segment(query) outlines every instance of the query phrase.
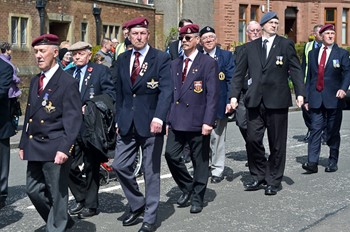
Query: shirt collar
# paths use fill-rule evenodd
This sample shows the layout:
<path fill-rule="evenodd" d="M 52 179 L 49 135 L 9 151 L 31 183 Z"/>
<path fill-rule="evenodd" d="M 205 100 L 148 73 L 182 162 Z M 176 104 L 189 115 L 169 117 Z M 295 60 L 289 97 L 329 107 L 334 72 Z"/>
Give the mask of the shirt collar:
<path fill-rule="evenodd" d="M 216 52 L 216 48 L 215 46 L 213 50 L 209 52 L 209 55 L 213 58 L 215 57 Z M 208 51 L 207 53 L 204 49 L 204 54 L 208 54 Z"/>
<path fill-rule="evenodd" d="M 187 57 L 184 53 L 184 58 L 183 56 L 184 60 L 187 58 L 189 58 L 192 62 L 194 60 L 198 53 L 198 52 L 197 48 L 190 56 Z"/>
<path fill-rule="evenodd" d="M 145 47 L 140 50 L 136 51 L 138 50 L 133 49 L 132 53 L 133 55 L 135 51 L 139 52 L 141 55 L 141 56 L 145 57 L 148 52 L 150 47 L 148 43 Z"/>
<path fill-rule="evenodd" d="M 60 68 L 58 64 L 56 63 L 52 68 L 45 72 L 43 72 L 45 76 L 45 79 L 46 77 L 49 81 L 58 69 L 59 68 Z"/>

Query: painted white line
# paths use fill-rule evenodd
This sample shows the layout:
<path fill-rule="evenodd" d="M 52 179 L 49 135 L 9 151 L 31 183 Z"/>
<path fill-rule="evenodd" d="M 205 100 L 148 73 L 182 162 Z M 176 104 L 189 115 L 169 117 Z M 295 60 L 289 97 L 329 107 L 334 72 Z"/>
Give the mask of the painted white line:
<path fill-rule="evenodd" d="M 110 192 L 116 190 L 121 189 L 121 185 L 120 184 L 112 187 L 101 189 L 99 191 L 99 193 L 106 192 Z M 170 174 L 165 174 L 160 176 L 160 179 L 167 179 L 172 177 L 172 175 Z M 139 184 L 144 183 L 144 181 L 145 180 L 141 179 L 136 182 Z M 32 205 L 30 205 L 30 206 L 26 208 L 29 209 L 34 209 L 36 208 Z M 74 196 L 70 196 L 69 199 L 70 200 L 74 200 Z"/>

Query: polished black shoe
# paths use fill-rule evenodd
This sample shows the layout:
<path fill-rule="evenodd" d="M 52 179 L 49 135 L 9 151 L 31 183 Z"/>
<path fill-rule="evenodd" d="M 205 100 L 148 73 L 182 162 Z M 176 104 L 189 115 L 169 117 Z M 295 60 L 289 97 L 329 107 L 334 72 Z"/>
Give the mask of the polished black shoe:
<path fill-rule="evenodd" d="M 264 180 L 259 180 L 261 181 L 256 181 L 249 183 L 248 183 L 244 185 L 245 191 L 255 191 L 266 187 L 266 181 Z"/>
<path fill-rule="evenodd" d="M 69 214 L 72 215 L 76 215 L 80 213 L 83 209 L 84 208 L 84 204 L 82 203 L 77 203 L 73 209 L 72 207 L 69 211 Z"/>
<path fill-rule="evenodd" d="M 310 131 L 308 131 L 303 139 L 304 142 L 308 142 L 309 138 L 310 138 L 310 133 L 311 135 Z"/>
<path fill-rule="evenodd" d="M 142 215 L 143 215 L 144 211 L 144 207 L 141 207 L 141 208 L 133 212 L 131 210 L 129 213 L 123 220 L 123 226 L 130 226 L 135 224 L 138 218 Z"/>
<path fill-rule="evenodd" d="M 142 222 L 144 223 L 142 225 L 138 232 L 151 232 L 155 231 L 155 224 L 150 224 L 146 222 Z"/>
<path fill-rule="evenodd" d="M 194 214 L 199 213 L 202 211 L 203 207 L 202 206 L 192 205 L 190 209 L 190 213 Z"/>
<path fill-rule="evenodd" d="M 302 166 L 303 169 L 307 171 L 307 174 L 317 173 L 318 172 L 318 168 L 317 164 L 314 164 L 306 162 L 306 164 L 305 162 Z"/>
<path fill-rule="evenodd" d="M 96 215 L 97 215 L 97 209 L 95 208 L 85 208 L 78 214 L 78 218 L 80 219 L 84 219 L 92 217 Z"/>
<path fill-rule="evenodd" d="M 279 190 L 280 192 L 281 188 L 282 190 L 281 185 L 277 186 L 268 185 L 266 189 L 265 190 L 265 195 L 271 195 L 269 196 L 274 195 L 276 195 Z"/>
<path fill-rule="evenodd" d="M 220 183 L 223 179 L 223 177 L 216 176 L 212 176 L 211 179 L 211 183 Z"/>
<path fill-rule="evenodd" d="M 338 169 L 337 164 L 330 164 L 325 168 L 325 172 L 336 172 Z"/>
<path fill-rule="evenodd" d="M 191 193 L 182 193 L 182 194 L 177 201 L 177 204 L 182 207 L 187 206 L 187 204 L 191 197 Z"/>

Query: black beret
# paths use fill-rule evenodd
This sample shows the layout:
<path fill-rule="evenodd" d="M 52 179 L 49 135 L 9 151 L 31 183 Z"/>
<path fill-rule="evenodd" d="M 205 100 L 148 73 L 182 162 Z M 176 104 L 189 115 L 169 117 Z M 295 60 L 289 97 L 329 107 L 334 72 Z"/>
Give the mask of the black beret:
<path fill-rule="evenodd" d="M 211 32 L 215 34 L 215 30 L 211 27 L 209 26 L 205 26 L 207 27 L 202 28 L 199 33 L 200 37 L 201 36 L 206 33 Z"/>
<path fill-rule="evenodd" d="M 62 60 L 64 56 L 68 51 L 68 49 L 66 48 L 61 48 L 59 51 L 59 57 L 58 55 L 60 61 L 61 60 Z"/>

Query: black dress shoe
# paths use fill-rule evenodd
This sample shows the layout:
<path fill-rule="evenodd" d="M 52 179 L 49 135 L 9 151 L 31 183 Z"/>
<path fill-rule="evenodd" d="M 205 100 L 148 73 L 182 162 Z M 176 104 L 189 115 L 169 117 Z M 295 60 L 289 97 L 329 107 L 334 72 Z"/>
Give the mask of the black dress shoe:
<path fill-rule="evenodd" d="M 137 220 L 144 212 L 144 206 L 139 209 L 133 212 L 131 210 L 129 213 L 123 220 L 123 226 L 130 226 L 135 224 Z"/>
<path fill-rule="evenodd" d="M 338 169 L 337 164 L 330 164 L 325 168 L 325 172 L 336 172 Z"/>
<path fill-rule="evenodd" d="M 212 176 L 211 179 L 211 183 L 219 183 L 224 179 L 222 177 L 216 176 Z"/>
<path fill-rule="evenodd" d="M 282 190 L 281 189 L 281 185 L 277 186 L 268 185 L 266 189 L 265 190 L 265 195 L 276 195 L 278 191 Z"/>
<path fill-rule="evenodd" d="M 155 231 L 155 224 L 150 224 L 146 222 L 143 222 L 142 226 L 139 230 L 138 232 L 151 232 Z"/>
<path fill-rule="evenodd" d="M 188 201 L 190 200 L 191 194 L 190 192 L 186 193 L 182 193 L 182 194 L 177 201 L 177 204 L 182 207 L 187 206 Z"/>
<path fill-rule="evenodd" d="M 92 217 L 96 215 L 97 215 L 97 209 L 95 208 L 85 208 L 78 214 L 78 218 L 80 219 L 84 219 Z"/>
<path fill-rule="evenodd" d="M 304 142 L 308 142 L 309 138 L 310 138 L 310 133 L 311 135 L 310 131 L 308 131 L 303 139 Z"/>
<path fill-rule="evenodd" d="M 202 206 L 192 205 L 190 209 L 190 213 L 197 214 L 195 213 L 200 213 L 202 211 L 203 207 Z"/>
<path fill-rule="evenodd" d="M 307 162 L 303 164 L 302 167 L 303 169 L 307 171 L 307 174 L 317 173 L 318 171 L 318 167 L 316 163 L 309 163 Z"/>
<path fill-rule="evenodd" d="M 244 187 L 245 187 L 245 191 L 255 191 L 266 187 L 265 184 L 266 186 L 266 181 L 264 180 L 259 180 L 261 181 L 256 181 L 249 183 L 245 184 Z"/>
<path fill-rule="evenodd" d="M 80 213 L 83 209 L 84 208 L 84 204 L 83 203 L 79 203 L 79 201 L 75 206 L 75 207 L 70 209 L 69 212 L 70 215 L 76 215 Z"/>

